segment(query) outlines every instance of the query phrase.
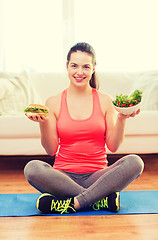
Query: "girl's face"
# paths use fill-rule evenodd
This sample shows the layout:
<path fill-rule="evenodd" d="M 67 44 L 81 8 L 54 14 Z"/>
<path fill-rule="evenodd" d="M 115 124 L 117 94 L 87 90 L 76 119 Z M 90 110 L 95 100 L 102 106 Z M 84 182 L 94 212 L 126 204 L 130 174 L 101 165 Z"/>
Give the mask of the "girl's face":
<path fill-rule="evenodd" d="M 92 75 L 95 69 L 92 62 L 92 56 L 89 54 L 85 52 L 77 51 L 78 52 L 74 52 L 71 54 L 69 63 L 67 64 L 67 68 L 68 74 L 70 81 L 70 83 L 76 86 L 77 87 L 82 87 L 88 85 Z"/>

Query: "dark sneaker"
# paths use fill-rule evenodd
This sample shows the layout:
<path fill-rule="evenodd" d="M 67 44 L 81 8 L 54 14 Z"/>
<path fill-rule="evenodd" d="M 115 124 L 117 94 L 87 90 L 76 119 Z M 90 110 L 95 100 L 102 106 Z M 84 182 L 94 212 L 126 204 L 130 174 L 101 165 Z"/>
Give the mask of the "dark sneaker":
<path fill-rule="evenodd" d="M 47 193 L 42 193 L 38 198 L 36 203 L 36 207 L 40 212 L 47 213 L 61 213 L 59 214 L 68 213 L 72 213 L 77 211 L 74 209 L 74 205 L 73 198 L 58 198 L 52 195 Z"/>
<path fill-rule="evenodd" d="M 105 198 L 103 198 L 100 200 L 91 205 L 92 209 L 95 210 L 104 210 L 102 209 L 107 210 L 113 212 L 118 212 L 120 208 L 120 194 L 119 192 L 115 192 L 111 194 Z"/>

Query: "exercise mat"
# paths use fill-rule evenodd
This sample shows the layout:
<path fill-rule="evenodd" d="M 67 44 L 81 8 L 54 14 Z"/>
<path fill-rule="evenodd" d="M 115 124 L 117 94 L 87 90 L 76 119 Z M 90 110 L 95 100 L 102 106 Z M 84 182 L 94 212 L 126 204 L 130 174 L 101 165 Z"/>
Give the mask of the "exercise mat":
<path fill-rule="evenodd" d="M 10 217 L 17 216 L 15 217 L 30 216 L 47 216 L 45 215 L 54 216 L 73 216 L 96 215 L 115 215 L 138 214 L 151 214 L 158 213 L 158 191 L 154 190 L 156 191 L 122 191 L 120 194 L 120 211 L 116 213 L 111 212 L 104 210 L 94 211 L 96 210 L 85 210 L 70 214 L 43 214 L 39 212 L 36 208 L 36 201 L 38 197 L 40 194 L 39 193 L 21 194 L 0 194 L 0 217 Z"/>

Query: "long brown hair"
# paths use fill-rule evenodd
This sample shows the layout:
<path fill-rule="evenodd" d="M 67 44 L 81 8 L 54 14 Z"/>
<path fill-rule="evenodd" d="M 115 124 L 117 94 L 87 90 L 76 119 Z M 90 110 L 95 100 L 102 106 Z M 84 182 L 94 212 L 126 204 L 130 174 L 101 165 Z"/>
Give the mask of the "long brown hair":
<path fill-rule="evenodd" d="M 67 55 L 67 64 L 69 63 L 70 59 L 72 53 L 78 51 L 85 52 L 92 56 L 92 60 L 93 66 L 96 66 L 96 55 L 94 50 L 92 46 L 89 44 L 85 42 L 80 42 L 76 44 L 69 50 L 69 51 Z M 96 75 L 95 71 L 94 71 L 90 80 L 89 83 L 92 88 L 99 89 L 99 83 L 97 78 Z"/>

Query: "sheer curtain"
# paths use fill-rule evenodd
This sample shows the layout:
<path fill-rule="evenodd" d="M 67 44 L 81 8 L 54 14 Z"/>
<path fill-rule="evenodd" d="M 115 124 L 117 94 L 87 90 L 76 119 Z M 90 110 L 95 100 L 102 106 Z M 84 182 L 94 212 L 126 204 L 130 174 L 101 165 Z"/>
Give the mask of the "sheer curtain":
<path fill-rule="evenodd" d="M 158 35 L 157 30 L 158 16 L 157 12 L 158 6 L 158 0 L 0 0 L 0 71 L 20 71 L 24 69 L 33 72 L 55 72 L 65 70 L 66 54 L 70 47 L 75 43 L 79 41 L 85 41 L 90 43 L 95 49 L 97 56 L 97 69 L 100 71 L 129 71 L 156 70 L 158 61 Z"/>
<path fill-rule="evenodd" d="M 102 71 L 134 71 L 158 69 L 158 34 L 157 30 L 158 20 L 158 0 L 85 0 L 76 1 L 74 7 L 74 12 L 75 20 L 74 18 L 75 32 L 75 41 L 79 41 L 84 40 L 90 42 L 95 48 L 97 55 L 98 69 Z"/>
<path fill-rule="evenodd" d="M 1 42 L 1 70 L 6 71 L 20 71 L 24 69 L 34 72 L 39 71 L 45 72 L 52 71 L 61 71 L 63 64 L 63 25 L 62 0 L 5 0 L 1 2 L 1 35 L 3 38 L 3 42 Z"/>

